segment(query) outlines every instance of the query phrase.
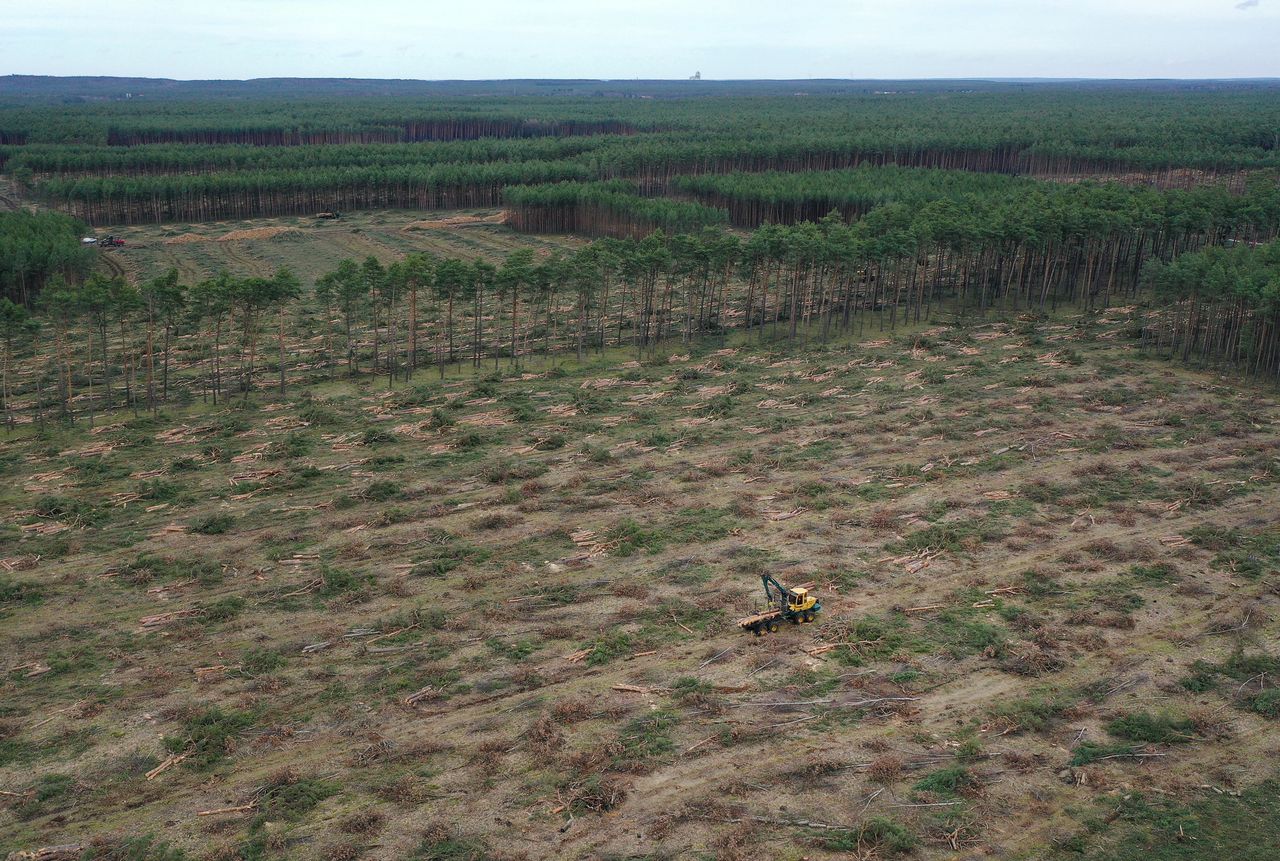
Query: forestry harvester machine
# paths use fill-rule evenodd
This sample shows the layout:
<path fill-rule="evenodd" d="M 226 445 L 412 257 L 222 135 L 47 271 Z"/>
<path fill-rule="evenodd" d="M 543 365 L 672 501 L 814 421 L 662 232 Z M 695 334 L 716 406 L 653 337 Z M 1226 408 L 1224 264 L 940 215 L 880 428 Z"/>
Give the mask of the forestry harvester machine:
<path fill-rule="evenodd" d="M 814 584 L 809 583 L 794 587 L 785 587 L 767 572 L 762 579 L 769 608 L 761 612 L 738 620 L 739 627 L 760 636 L 767 632 L 776 632 L 784 620 L 794 624 L 811 623 L 823 606 L 809 591 Z"/>

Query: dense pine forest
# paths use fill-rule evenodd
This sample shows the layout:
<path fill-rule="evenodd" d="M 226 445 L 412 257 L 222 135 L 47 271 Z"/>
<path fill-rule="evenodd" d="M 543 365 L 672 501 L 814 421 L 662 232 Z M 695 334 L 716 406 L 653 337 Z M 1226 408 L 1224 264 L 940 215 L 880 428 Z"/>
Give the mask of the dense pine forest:
<path fill-rule="evenodd" d="M 92 100 L 54 107 L 28 95 L 0 108 L 0 161 L 14 191 L 43 211 L 0 216 L 0 283 L 5 299 L 5 415 L 11 421 L 83 414 L 122 402 L 154 408 L 178 388 L 216 401 L 275 380 L 371 373 L 408 381 L 416 370 L 462 362 L 518 365 L 523 357 L 626 347 L 643 356 L 661 342 L 738 329 L 760 338 L 810 339 L 955 315 L 1138 303 L 1150 309 L 1142 343 L 1164 354 L 1267 376 L 1279 373 L 1274 243 L 1280 224 L 1280 94 L 1274 85 L 936 86 L 903 92 L 687 94 L 660 98 L 549 96 L 324 99 Z M 92 273 L 98 252 L 78 240 L 90 227 L 173 221 L 195 222 L 361 209 L 454 209 L 501 206 L 509 227 L 532 234 L 572 234 L 597 240 L 575 252 L 538 257 L 521 250 L 499 264 L 419 254 L 388 266 L 373 258 L 347 262 L 314 284 L 234 275 L 184 285 L 176 273 Z"/>

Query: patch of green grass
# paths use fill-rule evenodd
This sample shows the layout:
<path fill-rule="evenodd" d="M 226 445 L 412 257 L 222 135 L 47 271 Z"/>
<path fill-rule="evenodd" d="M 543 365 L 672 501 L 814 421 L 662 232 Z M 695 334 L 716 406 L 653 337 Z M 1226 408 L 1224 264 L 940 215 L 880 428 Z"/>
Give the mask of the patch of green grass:
<path fill-rule="evenodd" d="M 676 628 L 675 632 L 683 636 L 688 636 L 679 625 L 701 632 L 714 624 L 724 615 L 722 609 L 714 607 L 705 607 L 693 602 L 676 599 L 668 599 L 645 609 L 640 617 L 647 625 L 659 628 Z"/>
<path fill-rule="evenodd" d="M 1123 471 L 1100 474 L 1091 474 L 1081 479 L 1072 491 L 1072 495 L 1086 506 L 1095 507 L 1136 498 L 1156 498 L 1160 496 L 1160 486 L 1153 480 L 1146 476 Z"/>
<path fill-rule="evenodd" d="M 926 550 L 960 552 L 975 549 L 985 543 L 1000 539 L 1004 533 L 995 520 L 990 518 L 985 520 L 973 519 L 935 523 L 912 533 L 902 540 L 888 545 L 889 550 L 896 553 L 911 552 Z"/>
<path fill-rule="evenodd" d="M 944 652 L 955 659 L 975 654 L 986 654 L 990 656 L 998 656 L 1005 651 L 1007 628 L 971 618 L 965 610 L 947 610 L 940 613 L 926 625 L 926 633 L 929 639 L 938 644 Z"/>
<path fill-rule="evenodd" d="M 1090 834 L 1081 834 L 1046 857 L 1051 861 L 1085 858 L 1089 861 L 1128 861 L 1139 858 L 1149 861 L 1272 861 L 1276 851 L 1276 823 L 1280 821 L 1280 780 L 1271 779 L 1236 796 L 1209 792 L 1182 799 L 1131 793 L 1107 802 L 1106 820 Z"/>
<path fill-rule="evenodd" d="M 1133 565 L 1130 569 L 1130 574 L 1137 580 L 1158 583 L 1169 583 L 1176 582 L 1179 578 L 1177 570 L 1173 565 L 1166 563 L 1156 563 L 1148 566 L 1140 565 Z"/>
<path fill-rule="evenodd" d="M 742 525 L 730 509 L 714 508 L 686 508 L 678 511 L 673 518 L 665 523 L 650 527 L 629 518 L 620 521 L 608 534 L 608 540 L 621 542 L 613 553 L 618 556 L 629 556 L 641 551 L 657 553 L 671 543 L 682 544 L 695 544 L 717 540 L 727 536 Z"/>
<path fill-rule="evenodd" d="M 0 738 L 0 767 L 31 762 L 50 757 L 69 758 L 84 752 L 92 746 L 92 738 L 95 732 L 92 728 L 69 732 L 36 742 L 28 741 L 12 737 Z"/>
<path fill-rule="evenodd" d="M 466 562 L 481 563 L 492 557 L 493 550 L 469 543 L 444 530 L 428 531 L 425 539 L 430 545 L 428 549 L 414 560 L 416 564 L 411 572 L 414 576 L 437 577 L 443 576 Z"/>
<path fill-rule="evenodd" d="M 190 856 L 181 850 L 159 841 L 152 835 L 127 838 L 119 841 L 91 842 L 80 857 L 80 861 L 186 861 Z"/>
<path fill-rule="evenodd" d="M 57 773 L 43 775 L 37 778 L 30 794 L 20 799 L 13 808 L 20 818 L 29 819 L 49 813 L 51 808 L 55 808 L 71 794 L 77 782 L 71 775 Z"/>
<path fill-rule="evenodd" d="M 894 614 L 881 616 L 868 616 L 857 619 L 850 627 L 848 641 L 857 645 L 835 650 L 832 654 L 842 663 L 851 666 L 862 666 L 866 660 L 875 660 L 887 658 L 905 649 L 915 650 L 918 645 L 911 637 L 909 622 L 903 614 Z"/>
<path fill-rule="evenodd" d="M 1237 681 L 1245 681 L 1256 678 L 1265 674 L 1275 676 L 1280 675 L 1280 659 L 1264 653 L 1247 655 L 1242 652 L 1236 652 L 1231 655 L 1226 662 L 1218 667 L 1218 671 Z"/>
<path fill-rule="evenodd" d="M 1193 664 L 1189 675 L 1180 680 L 1181 686 L 1189 691 L 1200 693 L 1210 691 L 1217 686 L 1216 678 L 1217 670 L 1213 665 L 1201 660 L 1196 660 Z"/>
<path fill-rule="evenodd" d="M 992 710 L 993 716 L 1010 721 L 1018 730 L 1039 731 L 1050 726 L 1060 719 L 1073 703 L 1069 697 L 1059 693 L 1045 693 L 1000 704 Z"/>
<path fill-rule="evenodd" d="M 178 482 L 170 481 L 159 478 L 154 478 L 140 482 L 137 486 L 136 491 L 143 499 L 153 502 L 173 502 L 183 495 L 183 485 Z"/>
<path fill-rule="evenodd" d="M 405 457 L 401 455 L 375 455 L 368 460 L 367 467 L 375 471 L 387 471 L 403 465 L 406 461 Z"/>
<path fill-rule="evenodd" d="M 1089 742 L 1084 742 L 1075 748 L 1069 764 L 1073 766 L 1079 766 L 1109 758 L 1127 758 L 1140 751 L 1141 745 L 1133 744 L 1109 744 Z"/>
<path fill-rule="evenodd" d="M 321 570 L 322 584 L 315 594 L 322 598 L 330 598 L 340 595 L 359 591 L 365 588 L 372 580 L 372 575 L 359 575 L 345 570 L 324 566 Z"/>
<path fill-rule="evenodd" d="M 1019 490 L 1020 496 L 1034 503 L 1053 503 L 1058 501 L 1069 494 L 1070 489 L 1066 484 L 1052 482 L 1042 479 L 1037 479 L 1022 486 Z"/>
<path fill-rule="evenodd" d="M 499 484 L 514 480 L 523 481 L 539 477 L 547 472 L 548 467 L 540 461 L 525 460 L 517 461 L 506 458 L 500 458 L 484 468 L 482 475 L 488 483 Z"/>
<path fill-rule="evenodd" d="M 670 753 L 676 748 L 669 732 L 678 722 L 678 716 L 671 711 L 659 710 L 641 716 L 630 721 L 623 727 L 619 738 L 623 751 L 615 760 L 621 764 L 630 764 Z"/>
<path fill-rule="evenodd" d="M 992 516 L 1025 518 L 1029 517 L 1036 513 L 1036 506 L 1031 500 L 1014 498 L 1016 499 L 992 501 L 988 506 L 988 511 Z"/>
<path fill-rule="evenodd" d="M 515 662 L 520 661 L 537 651 L 537 646 L 529 640 L 514 641 L 497 637 L 487 639 L 486 644 L 495 654 Z"/>
<path fill-rule="evenodd" d="M 43 599 L 44 591 L 36 582 L 11 579 L 8 575 L 0 574 L 0 605 L 25 605 L 30 606 L 39 604 Z"/>
<path fill-rule="evenodd" d="M 373 447 L 387 443 L 394 442 L 396 438 L 393 434 L 380 428 L 368 428 L 361 433 L 360 439 L 362 444 L 366 446 Z"/>
<path fill-rule="evenodd" d="M 477 838 L 464 838 L 450 836 L 441 838 L 431 837 L 424 839 L 409 858 L 409 861 L 488 861 L 492 857 L 485 843 Z"/>
<path fill-rule="evenodd" d="M 120 479 L 128 476 L 132 469 L 129 465 L 122 463 L 114 463 L 104 458 L 77 461 L 72 468 L 77 476 L 79 485 L 87 487 L 98 486 L 109 481 Z"/>
<path fill-rule="evenodd" d="M 221 564 L 213 559 L 190 556 L 181 558 L 162 556 L 147 552 L 142 552 L 132 561 L 120 566 L 119 571 L 122 579 L 139 584 L 144 584 L 156 579 L 167 580 L 196 578 L 202 586 L 215 585 L 223 580 L 223 569 Z"/>
<path fill-rule="evenodd" d="M 273 443 L 269 448 L 270 456 L 283 459 L 290 459 L 307 456 L 314 448 L 314 441 L 309 435 L 298 433 L 289 433 L 283 439 Z"/>

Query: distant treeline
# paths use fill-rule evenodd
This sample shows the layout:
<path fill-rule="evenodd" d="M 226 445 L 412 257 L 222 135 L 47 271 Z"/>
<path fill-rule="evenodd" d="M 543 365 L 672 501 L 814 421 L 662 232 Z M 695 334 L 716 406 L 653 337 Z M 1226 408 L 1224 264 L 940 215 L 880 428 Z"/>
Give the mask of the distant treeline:
<path fill-rule="evenodd" d="M 282 215 L 303 215 L 334 207 L 341 210 L 398 208 L 445 209 L 494 206 L 500 203 L 504 186 L 517 183 L 544 183 L 586 178 L 589 170 L 575 161 L 493 162 L 329 168 L 172 176 L 61 178 L 47 180 L 41 187 L 42 197 L 63 209 L 94 224 L 129 224 L 170 221 L 204 221 Z"/>

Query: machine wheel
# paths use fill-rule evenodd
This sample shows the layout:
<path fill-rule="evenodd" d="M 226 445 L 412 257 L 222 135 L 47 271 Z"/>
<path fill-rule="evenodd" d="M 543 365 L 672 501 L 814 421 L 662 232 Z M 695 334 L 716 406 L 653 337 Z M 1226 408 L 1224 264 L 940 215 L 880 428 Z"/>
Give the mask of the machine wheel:
<path fill-rule="evenodd" d="M 757 625 L 751 629 L 756 637 L 760 637 L 764 635 L 764 630 L 761 626 Z"/>
<path fill-rule="evenodd" d="M 776 621 L 768 622 L 768 629 L 770 633 L 775 633 L 779 630 L 779 626 Z"/>
<path fill-rule="evenodd" d="M 787 620 L 794 624 L 799 624 L 802 618 L 798 615 L 793 615 Z"/>
<path fill-rule="evenodd" d="M 813 622 L 814 618 L 814 614 L 808 611 L 804 613 L 803 620 L 805 623 L 809 623 Z"/>

